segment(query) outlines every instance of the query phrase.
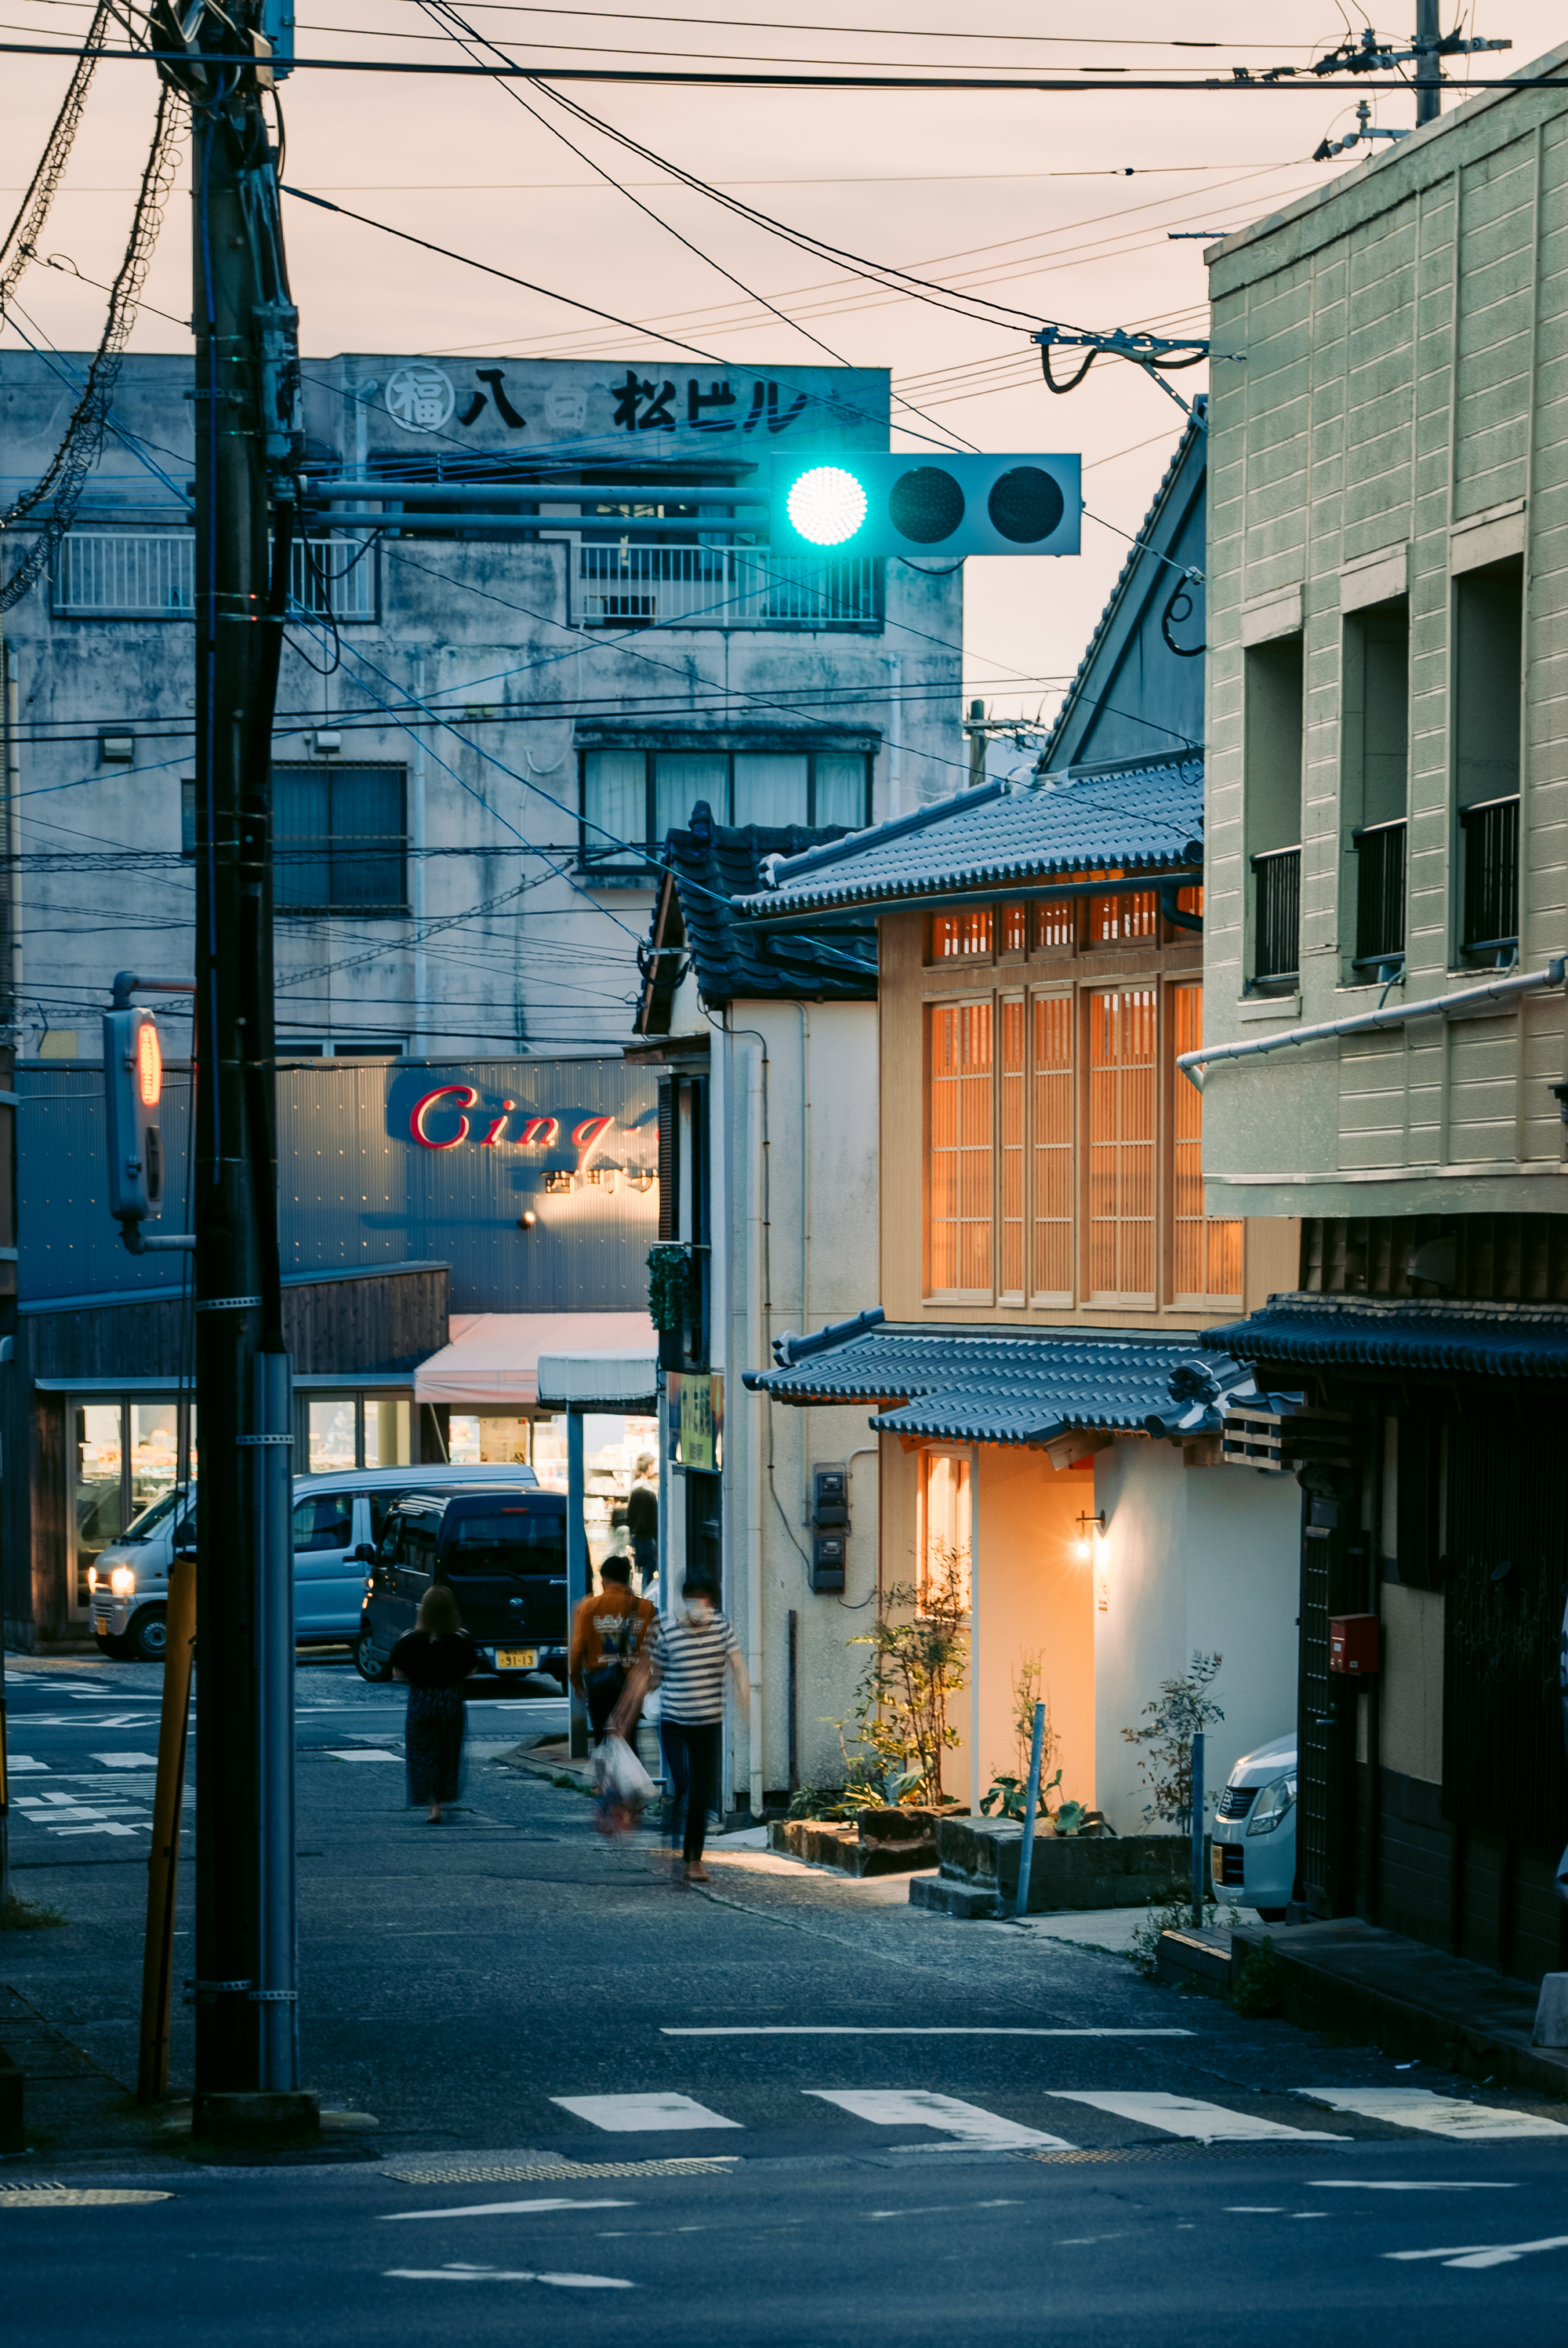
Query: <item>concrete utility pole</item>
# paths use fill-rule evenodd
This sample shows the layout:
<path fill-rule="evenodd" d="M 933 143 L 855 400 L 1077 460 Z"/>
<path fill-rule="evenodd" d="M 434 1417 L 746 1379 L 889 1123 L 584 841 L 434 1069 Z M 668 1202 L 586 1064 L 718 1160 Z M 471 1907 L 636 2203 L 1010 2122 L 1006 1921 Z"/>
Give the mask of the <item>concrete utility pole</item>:
<path fill-rule="evenodd" d="M 273 149 L 261 105 L 273 76 L 261 0 L 176 15 L 160 0 L 153 38 L 162 72 L 191 102 L 195 447 L 197 832 L 194 1179 L 199 1430 L 195 2129 L 200 2136 L 248 2138 L 314 2131 L 315 2101 L 298 2091 L 293 1858 L 292 1380 L 282 1334 L 276 1200 L 270 758 L 272 714 L 289 582 L 300 455 L 297 315 L 288 298 Z"/>
<path fill-rule="evenodd" d="M 0 1363 L 10 1363 L 15 1349 L 18 1317 L 15 1075 L 17 1044 L 19 948 L 15 920 L 16 825 L 18 780 L 18 689 L 14 650 L 0 633 L 0 737 L 4 747 L 5 879 L 0 892 Z M 4 1562 L 15 1553 L 10 1532 L 15 1509 L 3 1477 L 7 1464 L 13 1479 L 25 1462 L 15 1455 L 8 1464 L 0 1457 L 0 1523 L 5 1526 L 4 1549 L 0 1553 L 0 1914 L 9 1905 L 9 1787 L 6 1704 L 3 1628 L 6 1609 Z M 8 1372 L 13 1382 L 21 1373 L 13 1365 Z"/>
<path fill-rule="evenodd" d="M 1439 25 L 1439 0 L 1417 0 L 1417 26 L 1414 45 L 1418 53 L 1415 74 L 1416 99 L 1416 125 L 1418 129 L 1438 118 L 1440 108 L 1440 62 L 1437 49 L 1440 37 Z"/>

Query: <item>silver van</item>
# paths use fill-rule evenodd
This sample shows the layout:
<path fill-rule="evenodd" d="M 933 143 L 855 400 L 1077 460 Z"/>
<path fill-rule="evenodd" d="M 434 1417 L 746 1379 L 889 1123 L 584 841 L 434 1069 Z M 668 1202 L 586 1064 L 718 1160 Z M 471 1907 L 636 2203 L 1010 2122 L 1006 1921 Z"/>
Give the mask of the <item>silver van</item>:
<path fill-rule="evenodd" d="M 302 1646 L 347 1643 L 358 1653 L 367 1569 L 359 1550 L 374 1549 L 392 1504 L 405 1494 L 489 1485 L 535 1486 L 538 1479 L 528 1467 L 475 1467 L 425 1465 L 295 1477 L 293 1519 L 296 1643 Z M 168 1491 L 133 1521 L 122 1537 L 102 1550 L 87 1575 L 95 1639 L 101 1651 L 119 1660 L 160 1661 L 165 1651 L 168 1575 L 177 1541 L 194 1540 L 196 1489 Z M 379 1679 L 383 1669 L 373 1666 L 364 1676 Z"/>

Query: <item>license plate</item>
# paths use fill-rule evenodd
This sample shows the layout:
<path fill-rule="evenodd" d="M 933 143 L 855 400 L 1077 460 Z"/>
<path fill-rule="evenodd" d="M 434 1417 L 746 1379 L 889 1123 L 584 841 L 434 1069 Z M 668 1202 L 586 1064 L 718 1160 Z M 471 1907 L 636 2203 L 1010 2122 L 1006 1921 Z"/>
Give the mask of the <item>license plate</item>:
<path fill-rule="evenodd" d="M 109 1624 L 107 1617 L 97 1617 L 96 1621 L 96 1632 L 97 1635 L 106 1636 L 109 1634 Z"/>
<path fill-rule="evenodd" d="M 496 1666 L 498 1671 L 531 1671 L 537 1667 L 537 1650 L 533 1648 L 497 1648 L 496 1652 Z"/>

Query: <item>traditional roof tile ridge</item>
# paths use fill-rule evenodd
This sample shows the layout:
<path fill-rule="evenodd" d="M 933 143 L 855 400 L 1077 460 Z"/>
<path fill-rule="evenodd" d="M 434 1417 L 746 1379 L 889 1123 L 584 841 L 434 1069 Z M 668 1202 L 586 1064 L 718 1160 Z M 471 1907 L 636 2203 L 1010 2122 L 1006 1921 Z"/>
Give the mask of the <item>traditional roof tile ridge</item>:
<path fill-rule="evenodd" d="M 821 867 L 862 852 L 874 846 L 921 831 L 934 824 L 969 811 L 1007 794 L 1009 787 L 1002 781 L 991 781 L 974 788 L 964 790 L 901 816 L 849 834 L 831 843 L 774 862 L 772 883 L 775 889 Z"/>

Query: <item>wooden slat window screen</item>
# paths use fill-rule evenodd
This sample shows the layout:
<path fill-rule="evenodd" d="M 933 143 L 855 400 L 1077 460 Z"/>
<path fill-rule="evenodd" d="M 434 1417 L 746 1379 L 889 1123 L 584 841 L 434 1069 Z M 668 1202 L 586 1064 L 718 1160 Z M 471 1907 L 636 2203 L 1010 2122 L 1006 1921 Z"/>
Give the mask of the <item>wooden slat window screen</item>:
<path fill-rule="evenodd" d="M 1204 1215 L 1202 1168 L 1202 1096 L 1177 1070 L 1173 1078 L 1173 1253 L 1172 1287 L 1173 1299 L 1241 1302 L 1244 1223 L 1239 1220 L 1210 1219 Z M 1202 987 L 1194 983 L 1172 988 L 1169 998 L 1173 1034 L 1172 1058 L 1196 1048 L 1202 1044 Z"/>
<path fill-rule="evenodd" d="M 1033 1194 L 1034 1255 L 1031 1283 L 1038 1302 L 1070 1305 L 1074 1293 L 1074 996 L 1036 995 L 1033 1004 Z"/>
<path fill-rule="evenodd" d="M 993 917 L 989 907 L 957 913 L 933 916 L 931 932 L 931 959 L 935 961 L 977 955 L 989 956 L 992 950 Z"/>
<path fill-rule="evenodd" d="M 1093 992 L 1091 997 L 1089 1094 L 1090 1158 L 1090 1290 L 1092 1302 L 1149 1305 L 1155 1302 L 1156 1080 L 1157 994 L 1152 986 Z"/>
<path fill-rule="evenodd" d="M 1158 892 L 1140 891 L 1090 899 L 1089 938 L 1091 944 L 1103 945 L 1143 940 L 1153 941 L 1158 935 Z"/>
<path fill-rule="evenodd" d="M 1001 948 L 1006 953 L 1024 953 L 1028 948 L 1028 906 L 1021 904 L 1003 906 L 1001 916 Z"/>
<path fill-rule="evenodd" d="M 931 1007 L 929 1109 L 929 1252 L 931 1292 L 989 1296 L 992 1286 L 994 1198 L 993 1175 L 992 1007 L 989 1001 Z"/>
<path fill-rule="evenodd" d="M 1036 943 L 1038 947 L 1071 947 L 1076 943 L 1081 899 L 1041 902 L 1037 909 Z M 1087 878 L 1083 873 L 1067 873 L 1052 876 L 1055 885 L 1066 885 Z"/>
<path fill-rule="evenodd" d="M 1000 1272 L 999 1302 L 1023 1303 L 1025 1292 L 1025 1102 L 1026 1005 L 1022 997 L 1007 997 L 1000 1003 Z"/>

